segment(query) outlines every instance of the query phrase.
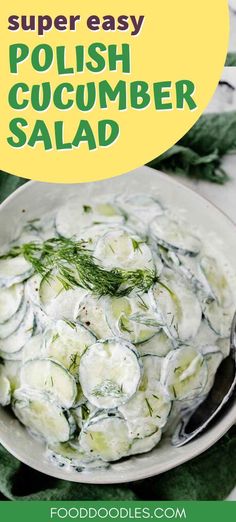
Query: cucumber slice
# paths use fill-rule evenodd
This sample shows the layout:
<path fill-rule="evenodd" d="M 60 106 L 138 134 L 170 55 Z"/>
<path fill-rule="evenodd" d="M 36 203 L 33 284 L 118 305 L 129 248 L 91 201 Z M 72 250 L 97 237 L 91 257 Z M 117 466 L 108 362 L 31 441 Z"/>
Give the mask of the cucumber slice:
<path fill-rule="evenodd" d="M 44 277 L 41 281 L 39 291 L 39 296 L 42 307 L 46 307 L 48 305 L 55 299 L 63 292 L 64 292 L 64 287 L 62 283 L 55 273 L 51 273 Z"/>
<path fill-rule="evenodd" d="M 180 265 L 179 270 L 186 279 L 188 279 L 192 286 L 194 291 L 198 294 L 199 298 L 204 298 L 210 301 L 214 299 L 214 294 L 213 296 L 212 290 L 208 282 L 204 276 L 203 277 L 202 271 L 199 265 L 199 258 L 196 258 L 188 256 L 183 256 L 179 256 Z"/>
<path fill-rule="evenodd" d="M 135 230 L 143 235 L 147 233 L 149 223 L 155 216 L 163 214 L 163 206 L 158 197 L 151 196 L 142 194 L 135 194 L 135 196 L 128 197 L 122 198 L 117 198 L 117 202 L 119 206 L 123 209 L 127 216 L 127 224 Z"/>
<path fill-rule="evenodd" d="M 35 326 L 34 335 L 42 334 L 50 327 L 54 324 L 54 319 L 48 316 L 41 308 L 37 307 L 33 307 L 35 314 Z"/>
<path fill-rule="evenodd" d="M 133 196 L 129 196 L 124 198 L 117 199 L 119 205 L 122 206 L 124 212 L 130 214 L 135 215 L 139 220 L 144 221 L 148 221 L 152 220 L 155 216 L 163 214 L 164 207 L 160 200 L 158 196 L 154 196 L 143 194 L 138 193 Z"/>
<path fill-rule="evenodd" d="M 40 287 L 42 280 L 42 276 L 39 274 L 34 274 L 34 275 L 30 277 L 27 281 L 25 285 L 25 293 L 26 299 L 30 301 L 30 303 L 38 307 L 42 306 L 41 305 L 40 300 Z"/>
<path fill-rule="evenodd" d="M 231 329 L 232 320 L 233 320 L 234 311 L 231 309 L 224 309 L 218 305 L 217 300 L 210 303 L 206 302 L 202 304 L 203 313 L 209 325 L 216 334 L 221 337 L 229 337 Z"/>
<path fill-rule="evenodd" d="M 0 351 L 2 356 L 8 358 L 8 356 L 18 353 L 29 340 L 33 334 L 35 325 L 34 318 L 34 314 L 33 310 L 28 307 L 24 316 L 24 317 L 17 330 L 16 330 L 10 335 L 4 339 L 0 339 Z"/>
<path fill-rule="evenodd" d="M 63 291 L 54 301 L 50 303 L 50 305 L 45 308 L 45 311 L 50 318 L 54 320 L 62 320 L 75 321 L 78 311 L 80 304 L 87 293 L 87 291 L 79 287 L 74 288 L 76 289 L 71 290 Z"/>
<path fill-rule="evenodd" d="M 44 278 L 40 285 L 40 291 L 39 293 L 41 305 L 46 314 L 51 318 L 56 320 L 59 319 L 66 319 L 71 321 L 75 320 L 79 305 L 82 300 L 87 293 L 87 291 L 80 287 L 77 287 L 66 291 L 63 285 L 55 274 L 53 274 L 48 278 Z"/>
<path fill-rule="evenodd" d="M 1 374 L 2 375 L 9 381 L 11 393 L 13 393 L 16 389 L 20 387 L 20 362 L 18 361 L 4 360 L 4 366 L 3 364 L 0 370 Z"/>
<path fill-rule="evenodd" d="M 204 394 L 208 394 L 210 391 L 214 383 L 215 377 L 217 370 L 221 363 L 223 359 L 223 354 L 217 348 L 217 346 L 205 346 L 202 351 L 205 360 L 207 365 L 208 373 L 208 377 L 206 385 L 204 389 Z"/>
<path fill-rule="evenodd" d="M 63 443 L 51 444 L 47 449 L 47 455 L 50 461 L 62 468 L 62 467 L 75 468 L 76 471 L 82 471 L 85 469 L 90 469 L 105 468 L 109 465 L 103 461 L 98 459 L 94 459 L 93 454 L 87 454 L 78 446 L 76 447 L 71 444 L 67 442 L 68 443 Z"/>
<path fill-rule="evenodd" d="M 60 405 L 66 408 L 72 407 L 75 401 L 77 390 L 75 381 L 73 377 L 63 366 L 56 362 L 46 358 L 44 359 L 36 359 L 28 361 L 22 366 L 21 373 L 21 382 L 24 387 L 26 386 L 38 390 L 46 392 L 54 396 Z"/>
<path fill-rule="evenodd" d="M 75 235 L 80 234 L 82 229 L 97 223 L 111 223 L 122 224 L 125 220 L 124 216 L 115 205 L 106 200 L 102 201 L 101 199 L 96 203 L 92 205 L 87 203 L 83 204 L 75 197 L 67 202 L 64 206 L 59 209 L 56 218 L 56 228 L 59 235 L 65 237 L 70 238 Z"/>
<path fill-rule="evenodd" d="M 41 393 L 21 389 L 16 391 L 14 396 L 13 411 L 22 424 L 26 426 L 33 434 L 42 436 L 45 439 L 50 442 L 64 442 L 68 441 L 75 431 L 75 424 L 73 418 L 55 402 L 49 399 L 49 397 Z"/>
<path fill-rule="evenodd" d="M 16 352 L 12 353 L 0 352 L 0 356 L 4 361 L 5 362 L 16 362 L 20 363 L 22 360 L 23 354 L 23 350 L 22 348 Z"/>
<path fill-rule="evenodd" d="M 166 333 L 174 339 L 183 342 L 189 341 L 196 336 L 200 326 L 202 317 L 202 313 L 200 304 L 190 285 L 179 275 L 172 271 L 167 270 L 164 275 L 161 281 L 155 285 L 151 291 L 157 311 L 160 315 L 165 328 Z"/>
<path fill-rule="evenodd" d="M 208 376 L 207 365 L 202 355 L 197 350 L 190 346 L 184 346 L 171 352 L 167 355 L 163 363 L 161 378 L 161 382 L 166 388 L 172 400 L 182 400 L 195 398 L 202 394 L 206 385 Z"/>
<path fill-rule="evenodd" d="M 165 214 L 154 218 L 150 225 L 150 234 L 157 242 L 160 245 L 179 254 L 185 255 L 194 256 L 198 255 L 201 249 L 201 243 L 199 238 L 193 235 L 188 229 L 187 223 L 181 224 L 174 220 L 170 218 Z"/>
<path fill-rule="evenodd" d="M 152 384 L 157 382 L 155 381 L 160 381 L 163 362 L 165 358 L 154 355 L 145 355 L 141 357 L 143 368 L 142 382 L 141 380 L 140 388 L 145 391 L 148 387 L 154 385 Z"/>
<path fill-rule="evenodd" d="M 11 400 L 11 387 L 10 382 L 6 376 L 2 375 L 2 373 L 0 373 L 0 405 L 4 407 L 10 404 Z"/>
<path fill-rule="evenodd" d="M 38 243 L 42 241 L 42 237 L 40 235 L 37 231 L 32 229 L 30 226 L 25 226 L 27 227 L 24 227 L 20 235 L 16 240 L 11 243 L 14 246 L 19 246 L 24 244 L 33 242 L 34 243 Z"/>
<path fill-rule="evenodd" d="M 200 265 L 204 275 L 212 291 L 212 293 L 215 297 L 219 305 L 226 308 L 232 305 L 232 294 L 228 279 L 222 268 L 219 264 L 216 259 L 211 257 L 205 256 L 201 260 Z"/>
<path fill-rule="evenodd" d="M 57 235 L 55 225 L 55 220 L 54 211 L 45 214 L 40 218 L 36 218 L 28 221 L 24 227 L 23 232 L 21 236 L 22 237 L 26 236 L 26 234 L 33 236 L 41 241 L 49 239 Z M 27 240 L 23 242 L 28 242 Z"/>
<path fill-rule="evenodd" d="M 16 313 L 7 321 L 3 324 L 0 324 L 0 340 L 6 339 L 7 338 L 13 334 L 18 329 L 22 322 L 26 314 L 27 309 L 27 305 L 25 301 L 23 301 L 20 306 L 20 307 Z"/>
<path fill-rule="evenodd" d="M 88 293 L 80 303 L 76 319 L 83 325 L 88 329 L 99 339 L 104 339 L 109 338 L 113 336 L 113 334 L 107 323 L 105 315 L 105 308 L 106 300 L 103 298 L 98 298 L 94 297 L 91 293 Z"/>
<path fill-rule="evenodd" d="M 230 339 L 228 338 L 218 338 L 216 341 L 216 345 L 221 352 L 223 356 L 223 358 L 226 358 L 230 353 Z"/>
<path fill-rule="evenodd" d="M 0 288 L 9 287 L 13 285 L 21 282 L 29 278 L 32 273 L 33 269 L 31 264 L 22 256 L 18 256 L 13 258 L 0 259 Z"/>
<path fill-rule="evenodd" d="M 101 412 L 96 407 L 92 405 L 85 399 L 84 403 L 80 405 L 75 408 L 73 408 L 72 413 L 79 428 L 81 430 L 84 425 L 84 424 L 88 422 L 88 419 L 92 418 L 96 413 Z"/>
<path fill-rule="evenodd" d="M 23 349 L 22 358 L 23 363 L 24 363 L 30 360 L 37 359 L 41 358 L 44 355 L 45 351 L 45 340 L 43 335 L 41 334 L 37 334 L 39 335 L 33 335 L 30 340 L 26 343 Z"/>
<path fill-rule="evenodd" d="M 198 294 L 200 298 L 204 298 L 209 300 L 213 300 L 214 296 L 208 283 L 205 277 L 203 278 L 202 274 L 200 270 L 198 258 L 189 256 L 178 255 L 174 252 L 166 249 L 162 247 L 159 247 L 159 251 L 163 262 L 167 267 L 175 271 L 189 281 L 194 292 Z"/>
<path fill-rule="evenodd" d="M 157 356 L 147 355 L 142 357 L 143 369 L 143 375 L 138 390 L 135 395 L 131 398 L 129 402 L 119 408 L 126 419 L 128 423 L 130 434 L 132 438 L 146 437 L 157 431 L 157 426 L 165 424 L 165 414 L 169 415 L 170 404 L 170 400 L 165 391 L 160 384 L 161 371 L 163 362 L 163 358 Z M 159 407 L 160 412 L 155 417 L 155 409 Z M 157 395 L 157 387 L 160 393 Z M 153 400 L 155 404 L 151 404 Z"/>
<path fill-rule="evenodd" d="M 114 408 L 128 401 L 136 391 L 139 385 L 141 374 L 141 363 L 137 352 L 134 346 L 121 339 L 109 339 L 109 340 L 98 342 L 88 348 L 86 352 L 82 355 L 79 368 L 79 376 L 81 387 L 86 398 L 95 406 L 99 408 Z"/>
<path fill-rule="evenodd" d="M 111 416 L 101 414 L 97 416 L 92 420 L 89 421 L 87 425 L 85 425 L 80 434 L 79 438 L 79 442 L 83 450 L 87 453 L 91 453 L 95 457 L 100 458 L 107 462 L 117 461 L 128 454 L 130 447 L 130 439 L 126 421 L 120 416 L 118 414 Z"/>
<path fill-rule="evenodd" d="M 162 261 L 166 267 L 171 269 L 172 270 L 178 269 L 181 265 L 180 258 L 175 252 L 164 247 L 159 245 L 158 247 L 158 251 Z"/>
<path fill-rule="evenodd" d="M 94 256 L 104 268 L 110 270 L 116 268 L 127 270 L 154 270 L 154 262 L 152 253 L 149 247 L 140 237 L 133 235 L 122 229 L 118 229 L 116 230 L 107 232 L 104 236 L 99 239 L 94 250 Z"/>
<path fill-rule="evenodd" d="M 116 230 L 117 228 L 117 224 L 113 224 L 108 223 L 110 224 L 96 224 L 81 230 L 81 232 L 76 235 L 77 238 L 87 243 L 87 247 L 89 250 L 93 250 L 98 240 L 102 237 L 109 231 Z"/>
<path fill-rule="evenodd" d="M 152 338 L 145 342 L 137 345 L 137 348 L 141 356 L 142 355 L 155 355 L 161 357 L 165 357 L 169 351 L 173 349 L 173 345 L 172 341 L 166 334 L 162 329 L 159 333 L 155 334 Z"/>
<path fill-rule="evenodd" d="M 218 337 L 216 333 L 210 327 L 205 319 L 203 319 L 201 323 L 201 325 L 196 337 L 194 339 L 192 343 L 192 344 L 196 349 L 202 353 L 202 347 L 210 345 L 212 346 L 216 346 L 217 341 Z"/>
<path fill-rule="evenodd" d="M 111 298 L 107 297 L 106 302 L 106 319 L 114 335 L 118 337 L 121 337 L 135 344 L 142 343 L 153 337 L 161 329 L 161 321 L 157 319 L 157 314 L 155 314 L 151 307 L 150 296 L 147 294 L 131 296 L 133 297 Z"/>
<path fill-rule="evenodd" d="M 22 303 L 24 292 L 24 286 L 21 284 L 16 284 L 8 288 L 0 288 L 0 326 L 8 321 L 15 315 L 19 308 Z"/>
<path fill-rule="evenodd" d="M 149 436 L 142 439 L 135 439 L 132 443 L 132 445 L 129 451 L 129 456 L 133 455 L 145 453 L 150 452 L 153 448 L 157 446 L 157 445 L 160 441 L 162 434 L 162 433 L 161 429 L 157 429 L 155 433 Z"/>
<path fill-rule="evenodd" d="M 119 409 L 126 420 L 128 425 L 131 438 L 138 439 L 148 437 L 157 431 L 157 428 L 161 428 L 166 424 L 171 408 L 171 401 L 164 387 L 156 380 L 155 382 L 151 382 L 150 385 L 140 385 L 139 389 L 133 397 L 125 404 L 119 407 Z"/>
<path fill-rule="evenodd" d="M 53 359 L 60 363 L 77 379 L 78 377 L 78 371 L 81 357 L 87 348 L 96 342 L 96 338 L 86 329 L 82 326 L 77 324 L 72 326 L 63 321 L 58 321 L 52 331 L 47 333 L 47 338 L 45 350 L 48 357 Z"/>

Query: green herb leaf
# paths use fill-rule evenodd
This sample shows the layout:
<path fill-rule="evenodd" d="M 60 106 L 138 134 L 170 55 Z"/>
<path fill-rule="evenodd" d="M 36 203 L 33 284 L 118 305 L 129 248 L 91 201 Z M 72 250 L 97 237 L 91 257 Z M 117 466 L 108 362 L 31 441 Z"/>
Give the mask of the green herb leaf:
<path fill-rule="evenodd" d="M 145 402 L 146 402 L 148 409 L 150 417 L 151 416 L 153 415 L 153 409 L 150 404 L 150 403 L 147 398 L 145 398 Z"/>
<path fill-rule="evenodd" d="M 184 174 L 190 177 L 211 181 L 220 184 L 224 184 L 228 179 L 227 173 L 222 169 L 221 162 L 222 157 L 227 153 L 236 149 L 236 111 L 219 114 L 204 114 L 186 135 L 173 147 L 150 163 L 148 164 L 151 166 L 169 173 Z"/>
<path fill-rule="evenodd" d="M 120 386 L 116 383 L 110 380 L 106 380 L 100 385 L 94 388 L 92 395 L 96 397 L 119 397 L 125 395 L 122 389 L 122 386 Z"/>
<path fill-rule="evenodd" d="M 85 213 L 91 213 L 92 211 L 92 207 L 87 205 L 83 205 L 84 214 Z"/>
<path fill-rule="evenodd" d="M 41 243 L 32 242 L 13 247 L 3 258 L 15 257 L 19 255 L 23 255 L 27 261 L 31 263 L 35 271 L 49 280 L 51 275 L 55 276 L 55 271 L 58 278 L 66 290 L 79 286 L 90 290 L 94 293 L 100 296 L 104 295 L 119 296 L 127 295 L 135 288 L 141 292 L 147 292 L 157 280 L 156 275 L 154 270 L 142 269 L 128 271 L 121 269 L 115 268 L 109 271 L 105 269 L 97 263 L 88 247 L 86 242 L 63 238 L 53 238 Z"/>
<path fill-rule="evenodd" d="M 230 67 L 235 67 L 236 65 L 236 52 L 230 52 L 232 53 L 228 53 L 226 61 L 225 66 Z"/>

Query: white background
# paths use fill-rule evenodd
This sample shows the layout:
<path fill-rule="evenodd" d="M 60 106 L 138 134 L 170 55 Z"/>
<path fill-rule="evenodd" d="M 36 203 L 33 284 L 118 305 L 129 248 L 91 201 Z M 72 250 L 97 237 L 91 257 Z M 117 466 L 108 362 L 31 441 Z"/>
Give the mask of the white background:
<path fill-rule="evenodd" d="M 229 0 L 230 12 L 230 36 L 229 51 L 232 52 L 236 52 L 236 0 Z"/>

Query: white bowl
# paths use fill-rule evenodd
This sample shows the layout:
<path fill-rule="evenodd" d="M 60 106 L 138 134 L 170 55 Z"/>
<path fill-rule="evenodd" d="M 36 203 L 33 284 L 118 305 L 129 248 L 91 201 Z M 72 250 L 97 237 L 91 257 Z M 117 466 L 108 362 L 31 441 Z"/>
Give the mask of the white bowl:
<path fill-rule="evenodd" d="M 101 194 L 128 191 L 129 193 L 142 191 L 146 193 L 159 192 L 163 195 L 163 199 L 171 205 L 185 209 L 187 219 L 205 233 L 218 236 L 221 240 L 225 255 L 231 265 L 236 268 L 236 228 L 225 215 L 206 200 L 166 175 L 145 167 L 143 167 L 120 177 L 94 183 L 71 185 L 50 184 L 35 182 L 28 183 L 11 195 L 0 207 L 0 245 L 12 238 L 20 220 L 32 219 L 59 205 L 73 194 L 87 198 Z M 78 472 L 56 467 L 47 460 L 43 445 L 28 434 L 25 428 L 4 409 L 0 407 L 0 441 L 6 449 L 21 461 L 39 471 L 58 478 L 84 483 L 105 484 L 128 482 L 147 478 L 167 471 L 195 457 L 205 451 L 224 435 L 227 431 L 236 421 L 236 403 L 234 403 L 214 426 L 210 427 L 205 433 L 182 448 L 173 447 L 169 439 L 165 436 L 158 447 L 150 453 L 115 463 L 105 470 L 94 470 L 90 472 Z"/>

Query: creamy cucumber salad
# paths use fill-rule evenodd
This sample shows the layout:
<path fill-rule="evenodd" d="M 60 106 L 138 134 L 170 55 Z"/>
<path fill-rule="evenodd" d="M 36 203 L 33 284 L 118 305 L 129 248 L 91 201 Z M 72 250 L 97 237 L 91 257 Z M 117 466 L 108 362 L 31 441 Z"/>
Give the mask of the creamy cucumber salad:
<path fill-rule="evenodd" d="M 82 201 L 75 197 L 48 215 L 24 223 L 18 237 L 3 249 L 0 262 L 0 405 L 9 408 L 30 433 L 44 441 L 48 457 L 55 464 L 80 471 L 106 466 L 125 457 L 149 452 L 158 445 L 164 432 L 168 434 L 186 408 L 196 408 L 211 390 L 218 366 L 229 353 L 229 336 L 235 305 L 231 271 L 220 250 L 213 247 L 212 243 L 185 221 L 181 211 L 171 209 L 156 195 L 131 194 Z"/>

